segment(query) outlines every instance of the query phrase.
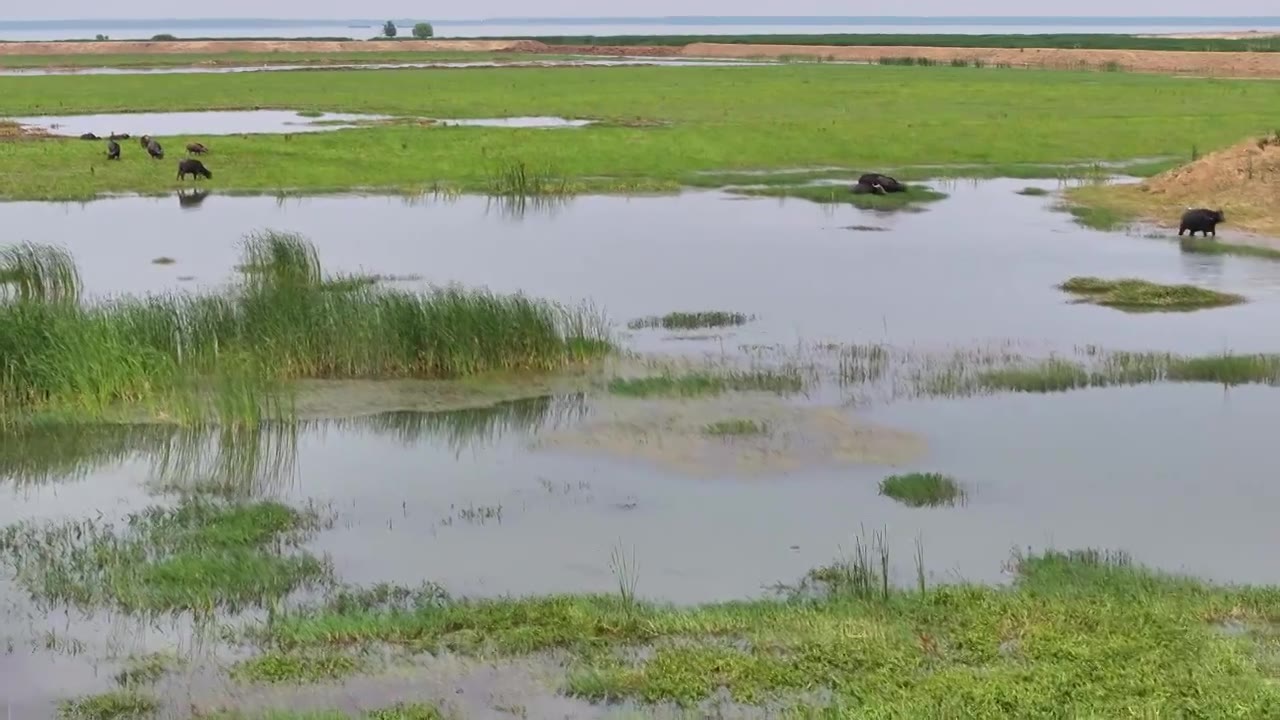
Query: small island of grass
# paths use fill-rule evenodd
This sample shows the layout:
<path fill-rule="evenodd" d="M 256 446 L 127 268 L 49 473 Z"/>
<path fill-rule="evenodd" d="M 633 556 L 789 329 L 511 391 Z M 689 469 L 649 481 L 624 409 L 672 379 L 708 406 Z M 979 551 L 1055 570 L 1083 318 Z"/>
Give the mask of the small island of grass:
<path fill-rule="evenodd" d="M 1164 285 L 1134 278 L 1108 279 L 1093 277 L 1074 277 L 1059 285 L 1059 289 L 1081 297 L 1080 301 L 1127 311 L 1188 311 L 1233 305 L 1246 302 L 1243 296 L 1185 284 L 1173 285 Z"/>
<path fill-rule="evenodd" d="M 939 473 L 909 473 L 911 474 L 889 476 L 880 483 L 880 494 L 894 499 L 910 507 L 924 507 L 953 506 L 966 501 L 967 495 L 965 491 L 955 479 Z"/>

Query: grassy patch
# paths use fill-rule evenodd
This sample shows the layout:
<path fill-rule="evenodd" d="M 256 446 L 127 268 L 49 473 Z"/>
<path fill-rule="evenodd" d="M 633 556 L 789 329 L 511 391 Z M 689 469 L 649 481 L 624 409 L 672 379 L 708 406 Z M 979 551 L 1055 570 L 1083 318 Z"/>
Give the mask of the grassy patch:
<path fill-rule="evenodd" d="M 174 666 L 180 663 L 179 659 L 174 656 L 166 654 L 155 653 L 146 655 L 129 658 L 122 670 L 117 673 L 114 678 L 117 685 L 124 689 L 153 685 L 163 678 Z"/>
<path fill-rule="evenodd" d="M 1107 279 L 1092 277 L 1074 277 L 1058 286 L 1061 290 L 1083 297 L 1085 301 L 1104 306 L 1133 311 L 1172 310 L 1192 310 L 1232 305 L 1245 302 L 1245 298 L 1239 295 L 1221 292 L 1186 284 L 1164 285 L 1133 278 Z"/>
<path fill-rule="evenodd" d="M 1178 240 L 1182 252 L 1195 254 L 1216 255 L 1228 255 L 1259 258 L 1275 260 L 1280 258 L 1280 249 L 1262 246 L 1227 243 L 1218 241 L 1214 239 L 1194 238 L 1184 236 Z"/>
<path fill-rule="evenodd" d="M 1025 196 L 1046 196 L 1050 194 L 1050 191 L 1044 188 L 1029 186 L 1017 191 L 1017 194 Z"/>
<path fill-rule="evenodd" d="M 633 329 L 658 328 L 674 330 L 727 327 L 743 325 L 749 321 L 748 316 L 742 313 L 722 311 L 702 311 L 698 312 L 674 312 L 661 316 L 652 316 L 636 319 L 628 322 L 628 328 Z"/>
<path fill-rule="evenodd" d="M 894 499 L 911 507 L 930 507 L 955 505 L 964 502 L 967 496 L 965 491 L 955 479 L 939 473 L 912 473 L 889 476 L 880 482 L 880 494 Z"/>
<path fill-rule="evenodd" d="M 14 569 L 18 583 L 37 600 L 54 605 L 82 608 L 111 607 L 127 612 L 154 614 L 264 606 L 300 588 L 327 582 L 331 572 L 323 561 L 303 553 L 284 553 L 319 527 L 322 519 L 313 511 L 301 512 L 277 503 L 228 503 L 189 496 L 175 507 L 155 506 L 129 516 L 121 528 L 94 520 L 42 523 L 26 522 L 10 526 L 0 533 L 0 559 Z"/>
<path fill-rule="evenodd" d="M 223 294 L 120 298 L 97 304 L 79 304 L 79 274 L 69 256 L 54 247 L 20 246 L 0 255 L 0 363 L 7 369 L 0 390 L 0 418 L 27 411 L 59 411 L 82 418 L 100 417 L 134 406 L 169 419 L 198 420 L 213 415 L 244 421 L 282 412 L 282 382 L 299 379 L 384 378 L 459 378 L 491 372 L 554 371 L 610 352 L 604 321 L 592 313 L 516 295 L 508 296 L 447 286 L 423 293 L 388 289 L 361 277 L 325 278 L 313 245 L 296 234 L 267 233 L 248 237 L 243 244 L 243 281 Z"/>
<path fill-rule="evenodd" d="M 877 718 L 972 717 L 1267 716 L 1280 700 L 1261 646 L 1217 631 L 1214 624 L 1227 617 L 1250 626 L 1267 626 L 1280 589 L 1220 587 L 1145 570 L 1121 554 L 1087 551 L 1015 557 L 1016 583 L 1004 588 L 952 584 L 908 592 L 885 582 L 881 568 L 892 564 L 881 546 L 870 545 L 850 562 L 815 572 L 833 592 L 810 598 L 791 597 L 688 607 L 621 602 L 617 597 L 557 596 L 450 602 L 421 611 L 318 610 L 289 615 L 270 627 L 271 640 L 292 651 L 386 642 L 414 649 L 442 649 L 482 655 L 520 655 L 558 649 L 573 658 L 567 692 L 591 700 L 670 702 L 693 708 L 723 688 L 735 702 L 762 703 L 824 695 L 834 707 Z"/>
<path fill-rule="evenodd" d="M 132 691 L 113 691 L 60 703 L 57 716 L 66 720 L 139 720 L 153 717 L 159 708 L 159 703 L 154 697 Z"/>
<path fill-rule="evenodd" d="M 1122 230 L 1130 225 L 1137 219 L 1136 215 L 1122 208 L 1103 205 L 1092 205 L 1069 203 L 1063 203 L 1056 206 L 1056 210 L 1069 213 L 1077 224 L 1087 228 L 1103 231 L 1115 231 Z"/>
<path fill-rule="evenodd" d="M 710 423 L 703 428 L 703 433 L 710 436 L 725 437 L 747 436 L 764 435 L 768 433 L 768 426 L 766 422 L 747 419 L 732 419 Z"/>
<path fill-rule="evenodd" d="M 418 703 L 402 703 L 390 707 L 373 710 L 366 714 L 367 720 L 444 720 L 447 716 L 435 706 Z"/>
<path fill-rule="evenodd" d="M 574 188 L 612 189 L 670 187 L 698 172 L 824 167 L 989 166 L 1022 176 L 1052 177 L 1065 170 L 1052 164 L 1186 155 L 1188 147 L 1220 147 L 1274 123 L 1280 101 L 1262 82 L 1229 80 L 1197 81 L 1139 73 L 1000 72 L 972 69 L 806 63 L 771 67 L 506 68 L 470 70 L 378 71 L 132 76 L 0 77 L 0 116 L 127 111 L 177 111 L 260 107 L 463 118 L 533 115 L 598 118 L 606 124 L 565 132 L 534 129 L 388 126 L 295 135 L 228 135 L 218 138 L 217 189 L 239 191 L 328 191 L 363 187 L 412 192 L 444 187 L 489 193 L 500 158 L 520 158 L 528 168 L 550 168 Z M 109 192 L 171 193 L 177 182 L 135 147 L 118 162 L 106 163 L 100 147 L 73 138 L 0 143 L 0 196 L 18 199 L 79 199 Z M 925 117 L 930 121 L 913 123 L 908 134 L 892 123 L 866 124 L 864 117 Z M 942 167 L 928 172 L 963 175 L 990 171 Z"/>
<path fill-rule="evenodd" d="M 799 186 L 777 186 L 761 188 L 737 188 L 734 192 L 747 195 L 771 197 L 798 198 L 820 203 L 850 204 L 861 209 L 880 210 L 896 210 L 945 199 L 948 194 L 918 186 L 910 186 L 903 192 L 882 195 L 870 194 L 853 194 L 847 186 L 825 185 L 801 185 Z"/>
<path fill-rule="evenodd" d="M 1174 382 L 1211 382 L 1230 386 L 1249 384 L 1280 385 L 1280 356 L 1264 354 L 1244 355 L 1227 354 L 1201 357 L 1183 357 L 1167 354 L 1117 353 L 1096 367 L 1060 358 L 978 372 L 973 379 L 973 387 L 985 390 L 1043 393 L 1058 392 L 1091 387 L 1104 387 L 1165 381 Z"/>
<path fill-rule="evenodd" d="M 699 372 L 677 375 L 665 375 L 636 378 L 618 378 L 611 381 L 608 386 L 609 393 L 633 397 L 668 396 L 683 396 L 687 397 L 715 395 L 731 392 L 770 392 L 778 394 L 802 393 L 806 386 L 804 377 L 797 371 L 778 371 L 760 370 L 719 373 Z"/>
<path fill-rule="evenodd" d="M 364 666 L 363 659 L 352 655 L 336 652 L 286 653 L 272 651 L 238 663 L 232 668 L 231 676 L 238 681 L 265 684 L 312 684 L 344 678 L 361 671 Z"/>

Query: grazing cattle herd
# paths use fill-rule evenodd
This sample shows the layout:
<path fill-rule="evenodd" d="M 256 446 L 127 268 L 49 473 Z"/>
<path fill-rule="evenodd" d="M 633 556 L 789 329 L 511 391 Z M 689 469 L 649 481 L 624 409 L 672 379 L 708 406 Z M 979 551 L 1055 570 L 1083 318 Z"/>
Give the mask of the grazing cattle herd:
<path fill-rule="evenodd" d="M 188 174 L 197 180 L 202 178 L 211 179 L 213 174 L 201 161 L 187 158 L 179 161 L 177 178 L 182 181 Z M 132 138 L 128 133 L 120 134 L 112 132 L 107 139 L 107 149 L 106 156 L 109 161 L 117 161 L 121 159 L 122 149 L 118 141 Z M 161 144 L 155 139 L 147 135 L 139 137 L 139 145 L 152 159 L 159 160 L 165 158 L 165 152 Z M 186 143 L 186 150 L 191 155 L 204 155 L 209 153 L 209 148 L 204 144 L 197 142 Z M 99 140 L 104 139 L 92 133 L 85 133 L 79 137 L 84 140 Z"/>

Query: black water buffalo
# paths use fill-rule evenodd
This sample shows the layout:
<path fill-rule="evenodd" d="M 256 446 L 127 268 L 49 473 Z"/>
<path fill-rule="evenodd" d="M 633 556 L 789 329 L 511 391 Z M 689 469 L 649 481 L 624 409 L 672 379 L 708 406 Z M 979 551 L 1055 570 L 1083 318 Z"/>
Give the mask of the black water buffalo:
<path fill-rule="evenodd" d="M 179 162 L 178 167 L 178 180 L 185 179 L 185 176 L 189 174 L 198 180 L 201 176 L 207 179 L 212 179 L 212 172 L 205 167 L 201 161 L 192 159 L 184 159 Z"/>
<path fill-rule="evenodd" d="M 1181 236 L 1189 230 L 1192 238 L 1198 232 L 1205 236 L 1212 235 L 1216 238 L 1216 225 L 1225 221 L 1225 215 L 1221 209 L 1213 210 L 1202 208 L 1188 208 L 1182 215 L 1178 234 Z"/>
<path fill-rule="evenodd" d="M 861 176 L 851 190 L 855 194 L 882 194 L 904 192 L 907 188 L 893 177 L 876 173 L 868 173 Z"/>
<path fill-rule="evenodd" d="M 88 132 L 78 136 L 83 140 L 96 140 L 101 139 L 93 133 Z"/>
<path fill-rule="evenodd" d="M 109 136 L 109 140 L 115 140 L 130 139 L 130 134 L 124 133 L 119 134 L 112 132 Z"/>
<path fill-rule="evenodd" d="M 142 135 L 139 139 L 141 147 L 146 150 L 151 141 L 151 137 L 148 135 Z"/>
<path fill-rule="evenodd" d="M 208 153 L 208 148 L 200 143 L 188 143 L 186 146 L 187 151 L 191 154 L 204 154 Z"/>
<path fill-rule="evenodd" d="M 164 159 L 164 151 L 161 145 L 156 140 L 152 140 L 146 145 L 148 154 L 154 159 Z"/>
<path fill-rule="evenodd" d="M 118 142 L 114 140 L 109 140 L 107 144 L 107 160 L 120 160 L 121 148 Z"/>

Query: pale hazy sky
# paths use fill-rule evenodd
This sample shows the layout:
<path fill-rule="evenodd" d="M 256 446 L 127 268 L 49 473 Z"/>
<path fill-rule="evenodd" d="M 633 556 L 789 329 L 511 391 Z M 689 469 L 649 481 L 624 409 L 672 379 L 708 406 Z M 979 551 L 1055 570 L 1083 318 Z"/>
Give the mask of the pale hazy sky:
<path fill-rule="evenodd" d="M 46 4 L 1 0 L 5 6 L 1 20 L 92 18 L 266 17 L 275 18 L 331 18 L 400 17 L 438 19 L 476 19 L 494 17 L 709 15 L 854 15 L 871 11 L 873 6 L 840 0 L 606 0 L 469 0 L 465 2 L 425 2 L 421 0 L 224 0 L 202 3 L 184 3 L 171 0 L 54 0 Z M 1097 15 L 1101 16 L 1186 15 L 1257 15 L 1280 14 L 1280 2 L 1272 0 L 1079 0 L 1034 8 L 1028 0 L 971 0 L 962 6 L 954 0 L 901 0 L 878 8 L 881 14 L 914 15 Z"/>

